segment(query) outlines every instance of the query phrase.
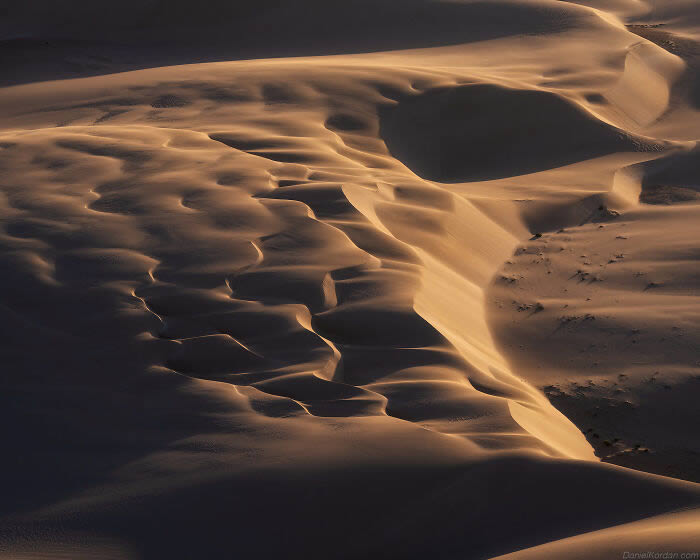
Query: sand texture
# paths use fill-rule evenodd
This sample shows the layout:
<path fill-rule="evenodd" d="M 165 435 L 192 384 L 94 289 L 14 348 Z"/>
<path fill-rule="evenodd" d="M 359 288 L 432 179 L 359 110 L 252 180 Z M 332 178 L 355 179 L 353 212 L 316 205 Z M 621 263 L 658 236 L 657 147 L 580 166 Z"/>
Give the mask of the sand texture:
<path fill-rule="evenodd" d="M 370 0 L 64 2 L 35 0 L 0 10 L 0 275 L 3 460 L 0 469 L 0 559 L 446 559 L 617 559 L 627 552 L 700 552 L 700 12 L 699 0 Z"/>

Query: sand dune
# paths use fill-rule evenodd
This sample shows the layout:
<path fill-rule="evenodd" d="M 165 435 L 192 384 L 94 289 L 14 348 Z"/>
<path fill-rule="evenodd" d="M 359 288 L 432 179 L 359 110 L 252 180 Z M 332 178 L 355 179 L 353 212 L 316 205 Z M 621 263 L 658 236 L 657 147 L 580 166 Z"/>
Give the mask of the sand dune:
<path fill-rule="evenodd" d="M 0 55 L 4 69 L 29 59 L 0 89 L 0 240 L 4 392 L 1 420 L 7 429 L 0 544 L 2 558 L 367 558 L 619 558 L 624 551 L 697 552 L 700 467 L 696 412 L 700 388 L 697 224 L 699 216 L 695 43 L 700 37 L 694 2 L 504 0 L 496 2 L 394 2 L 130 3 L 105 7 L 82 1 L 60 11 L 52 1 L 8 9 Z"/>

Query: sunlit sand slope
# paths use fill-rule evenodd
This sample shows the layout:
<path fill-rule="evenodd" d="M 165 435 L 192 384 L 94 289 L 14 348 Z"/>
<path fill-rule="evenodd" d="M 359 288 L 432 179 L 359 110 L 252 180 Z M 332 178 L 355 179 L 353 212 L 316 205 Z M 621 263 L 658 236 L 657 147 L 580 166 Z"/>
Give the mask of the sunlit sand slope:
<path fill-rule="evenodd" d="M 0 547 L 7 558 L 367 557 L 420 558 L 563 557 L 589 546 L 611 555 L 643 525 L 647 548 L 668 545 L 668 527 L 682 517 L 679 539 L 690 546 L 695 513 L 668 513 L 699 504 L 695 405 L 698 387 L 697 203 L 697 150 L 688 123 L 699 119 L 685 88 L 689 62 L 624 27 L 648 11 L 624 2 L 605 8 L 539 0 L 495 3 L 469 2 L 436 7 L 434 27 L 465 20 L 465 36 L 426 45 L 412 20 L 433 3 L 411 2 L 404 19 L 377 12 L 414 43 L 319 48 L 318 52 L 357 52 L 400 46 L 417 50 L 173 66 L 0 89 L 0 191 L 4 389 L 3 424 L 9 427 Z M 270 21 L 294 20 L 300 14 L 271 10 Z"/>

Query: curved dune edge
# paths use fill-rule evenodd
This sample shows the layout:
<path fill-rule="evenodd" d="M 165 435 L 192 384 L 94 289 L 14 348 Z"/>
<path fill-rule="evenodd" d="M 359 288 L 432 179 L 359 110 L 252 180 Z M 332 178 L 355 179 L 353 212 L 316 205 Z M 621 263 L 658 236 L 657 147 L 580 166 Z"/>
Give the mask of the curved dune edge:
<path fill-rule="evenodd" d="M 612 104 L 624 114 L 635 125 L 641 128 L 651 125 L 665 113 L 669 106 L 673 85 L 687 67 L 680 58 L 652 44 L 642 43 L 631 48 L 625 59 L 625 70 L 618 84 L 605 94 Z M 644 83 L 644 88 L 639 88 L 640 83 Z M 630 99 L 634 99 L 634 103 L 630 103 Z"/>
<path fill-rule="evenodd" d="M 502 396 L 507 399 L 508 409 L 515 422 L 561 456 L 579 459 L 595 460 L 590 447 L 576 428 L 535 391 L 513 375 L 493 343 L 485 318 L 483 286 L 464 276 L 431 254 L 428 249 L 421 248 L 416 251 L 422 261 L 421 287 L 414 297 L 414 309 L 452 344 L 471 367 L 466 377 L 477 390 Z M 484 235 L 489 241 L 492 256 L 495 245 L 500 244 L 504 255 L 512 250 L 514 238 L 484 217 L 471 205 L 458 198 L 454 203 L 462 212 L 459 218 L 460 223 L 470 222 L 469 241 L 472 246 L 480 244 L 475 235 Z M 366 216 L 388 231 L 387 226 L 377 218 L 373 208 L 367 208 L 367 191 L 357 192 L 345 188 L 349 201 Z M 452 254 L 446 251 L 444 245 L 440 247 L 440 257 L 454 263 L 466 244 L 466 238 L 460 238 L 458 229 L 450 232 L 454 237 Z M 489 270 L 477 269 L 467 273 L 472 277 L 489 277 Z M 465 322 L 461 312 L 469 308 L 469 323 Z"/>
<path fill-rule="evenodd" d="M 493 560 L 521 560 L 546 558 L 550 557 L 569 558 L 573 560 L 595 557 L 604 558 L 622 557 L 624 553 L 632 554 L 634 553 L 643 554 L 651 551 L 677 553 L 694 553 L 697 542 L 697 527 L 700 520 L 700 510 L 695 510 L 675 512 L 586 534 L 497 557 Z"/>
<path fill-rule="evenodd" d="M 382 153 L 381 146 L 351 132 L 325 129 L 327 138 L 344 139 L 329 150 L 328 144 L 303 139 L 281 149 L 287 141 L 280 135 L 257 139 L 252 128 L 247 133 L 216 131 L 201 136 L 183 131 L 175 133 L 182 139 L 152 140 L 167 151 L 191 144 L 195 154 L 206 146 L 217 146 L 213 154 L 236 152 L 272 179 L 273 192 L 256 198 L 265 210 L 317 221 L 336 231 L 337 243 L 347 246 L 349 260 L 337 262 L 338 279 L 331 263 L 307 264 L 300 274 L 266 255 L 268 241 L 248 240 L 253 252 L 241 275 L 228 276 L 226 284 L 233 300 L 298 301 L 313 312 L 311 323 L 299 325 L 322 340 L 335 357 L 319 366 L 312 378 L 296 369 L 282 369 L 278 380 L 253 377 L 253 386 L 268 394 L 292 398 L 309 414 L 319 414 L 340 396 L 350 410 L 381 411 L 386 407 L 387 396 L 405 388 L 398 372 L 385 381 L 378 378 L 355 381 L 347 371 L 336 369 L 343 352 L 337 345 L 366 344 L 362 338 L 337 337 L 338 321 L 364 321 L 366 313 L 377 313 L 360 301 L 339 306 L 336 286 L 348 281 L 341 269 L 360 266 L 350 277 L 378 273 L 395 264 L 358 249 L 355 241 L 333 216 L 317 219 L 314 202 L 294 202 L 296 190 L 312 194 L 319 179 L 324 190 L 340 179 L 343 193 L 364 218 L 416 254 L 419 264 L 417 286 L 395 301 L 387 300 L 390 311 L 378 311 L 377 319 L 394 321 L 393 316 L 409 319 L 414 308 L 426 322 L 424 344 L 417 334 L 399 334 L 392 346 L 430 346 L 438 340 L 428 331 L 435 328 L 461 360 L 464 398 L 471 394 L 487 408 L 498 407 L 504 422 L 512 421 L 512 428 L 501 427 L 496 434 L 477 435 L 465 422 L 442 418 L 438 407 L 435 417 L 421 422 L 424 427 L 493 445 L 518 448 L 526 439 L 515 437 L 522 428 L 535 437 L 531 440 L 535 448 L 560 456 L 593 460 L 594 455 L 581 433 L 538 393 L 511 374 L 493 344 L 484 317 L 484 289 L 494 272 L 497 252 L 505 260 L 518 241 L 499 224 L 484 216 L 472 203 L 419 179 Z M 179 338 L 178 349 L 166 362 L 167 367 L 194 377 L 219 379 L 215 363 L 201 370 L 197 363 L 207 352 L 222 351 L 231 343 L 237 345 L 229 350 L 254 366 L 256 350 L 233 334 Z M 56 141 L 61 150 L 76 150 L 104 162 L 115 157 L 124 159 L 123 171 L 141 173 L 129 160 L 139 165 L 140 153 L 110 146 L 110 140 L 100 140 L 104 147 L 93 146 L 91 130 L 71 126 L 20 135 L 68 135 L 68 139 Z M 258 280 L 288 269 L 300 286 L 320 281 L 320 294 L 274 293 L 271 286 L 260 291 Z M 329 404 L 310 406 L 304 396 L 304 386 L 315 377 L 331 384 L 318 395 L 325 395 L 335 381 L 360 389 L 353 397 L 339 386 L 328 393 Z M 88 204 L 88 210 L 120 215 L 122 203 L 132 204 L 118 194 L 105 194 L 109 187 L 100 187 L 97 200 Z M 460 264 L 465 246 L 482 247 L 488 251 L 473 253 L 474 263 Z M 388 414 L 407 419 L 415 418 L 410 408 L 398 413 L 390 398 Z M 152 266 L 148 271 L 156 293 L 164 273 Z M 129 133 L 125 127 L 101 125 L 99 130 L 120 136 Z M 177 211 L 189 214 L 196 209 L 184 194 Z M 406 227 L 407 214 L 429 226 L 421 230 Z M 469 322 L 465 323 L 461 310 L 454 314 L 454 297 L 460 302 L 457 310 L 470 309 Z M 289 102 L 303 103 L 305 93 L 300 89 Z M 415 272 L 398 270 L 390 277 L 415 276 Z M 134 293 L 152 309 L 143 289 Z M 126 209 L 132 222 L 143 211 Z M 354 222 L 343 207 L 341 222 Z M 134 130 L 144 140 L 151 132 Z M 361 130 L 371 129 L 371 122 L 364 121 Z M 171 212 L 177 209 L 163 197 Z M 162 129 L 153 129 L 153 134 L 163 135 Z M 412 371 L 406 382 L 414 383 Z M 156 307 L 155 316 L 164 320 Z M 332 266 L 324 272 L 318 266 Z M 190 111 L 188 103 L 181 111 Z M 438 294 L 450 294 L 446 300 Z"/>
<path fill-rule="evenodd" d="M 258 527 L 274 527 L 293 543 L 304 544 L 319 525 L 319 551 L 343 535 L 329 520 L 338 503 L 352 503 L 348 519 L 335 520 L 409 558 L 437 550 L 449 558 L 469 544 L 480 558 L 553 540 L 569 551 L 567 537 L 698 503 L 696 485 L 601 464 L 580 428 L 552 405 L 502 340 L 490 299 L 505 262 L 542 256 L 527 242 L 566 229 L 606 227 L 619 216 L 636 216 L 643 225 L 654 219 L 638 201 L 650 169 L 667 158 L 695 159 L 690 142 L 646 136 L 644 128 L 664 119 L 677 61 L 659 55 L 661 71 L 648 70 L 648 52 L 621 66 L 638 39 L 580 7 L 583 23 L 568 34 L 497 39 L 514 57 L 505 65 L 491 43 L 361 56 L 256 61 L 161 68 L 118 75 L 0 89 L 0 103 L 12 109 L 0 118 L 1 212 L 6 313 L 12 324 L 2 332 L 13 348 L 7 361 L 18 377 L 18 399 L 38 396 L 49 410 L 85 410 L 119 453 L 91 474 L 90 445 L 76 451 L 77 460 L 51 474 L 69 481 L 63 494 L 16 495 L 8 523 L 18 535 L 41 535 L 44 525 L 92 522 L 106 533 L 115 519 L 130 526 L 130 542 L 148 539 L 141 533 L 151 515 L 155 536 L 171 534 L 170 519 L 182 524 L 169 549 L 186 557 L 192 511 L 198 516 L 190 537 L 201 529 L 210 551 L 230 542 L 231 526 L 245 539 Z M 546 113 L 548 98 L 561 100 L 595 123 L 589 140 L 595 143 L 601 123 L 621 136 L 616 148 L 491 180 L 445 183 L 424 180 L 390 153 L 379 131 L 383 111 L 431 92 L 471 85 L 546 93 L 534 108 Z M 19 442 L 60 458 L 83 429 L 56 424 Z M 653 93 L 635 108 L 621 91 L 654 72 Z M 554 68 L 547 51 L 581 53 L 582 38 L 596 43 L 567 68 Z M 343 554 L 355 558 L 376 543 L 359 537 Z M 518 301 L 521 316 L 543 317 L 536 301 Z M 660 544 L 667 519 L 658 517 L 648 543 Z M 693 206 L 667 212 L 691 223 Z M 612 498 L 608 504 L 589 491 L 599 483 Z M 606 552 L 610 536 L 593 534 L 592 542 Z M 514 495 L 519 504 L 545 504 L 538 508 L 510 508 Z M 514 533 L 504 542 L 501 521 Z M 274 551 L 275 538 L 257 545 Z M 237 512 L 232 495 L 247 507 Z"/>

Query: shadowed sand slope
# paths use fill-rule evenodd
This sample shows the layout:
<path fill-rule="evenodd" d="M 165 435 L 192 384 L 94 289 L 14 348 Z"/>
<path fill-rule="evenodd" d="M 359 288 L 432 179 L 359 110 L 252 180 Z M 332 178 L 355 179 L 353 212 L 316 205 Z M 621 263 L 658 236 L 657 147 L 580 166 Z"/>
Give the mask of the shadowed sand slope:
<path fill-rule="evenodd" d="M 0 556 L 8 558 L 367 558 L 575 557 L 586 546 L 612 558 L 642 530 L 645 548 L 666 547 L 672 538 L 691 548 L 698 504 L 695 410 L 697 377 L 697 201 L 675 191 L 651 207 L 658 185 L 694 193 L 695 145 L 686 132 L 655 134 L 681 113 L 697 122 L 695 109 L 672 94 L 686 63 L 624 28 L 628 5 L 606 12 L 559 1 L 408 3 L 403 6 L 322 3 L 308 16 L 274 2 L 236 10 L 229 4 L 141 3 L 128 18 L 125 5 L 89 30 L 82 26 L 91 9 L 55 13 L 53 4 L 36 4 L 43 33 L 85 32 L 139 44 L 147 30 L 182 47 L 181 21 L 191 17 L 193 38 L 210 27 L 214 43 L 234 29 L 230 44 L 255 48 L 255 25 L 268 24 L 295 48 L 321 54 L 413 46 L 410 51 L 185 65 L 0 88 L 0 237 L 3 385 L 0 421 L 8 429 L 2 479 Z M 653 91 L 634 95 L 642 76 Z M 33 22 L 17 7 L 13 22 Z"/>
<path fill-rule="evenodd" d="M 481 181 L 525 174 L 561 166 L 621 151 L 650 151 L 659 148 L 658 144 L 632 137 L 620 130 L 601 122 L 581 108 L 557 95 L 547 92 L 510 89 L 484 84 L 474 84 L 451 89 L 432 91 L 386 110 L 382 120 L 381 132 L 391 153 L 403 161 L 419 175 L 429 180 L 447 182 Z"/>
<path fill-rule="evenodd" d="M 670 550 L 694 551 L 697 545 L 697 528 L 699 521 L 697 511 L 684 511 L 655 517 L 634 523 L 626 524 L 601 531 L 593 532 L 547 545 L 498 557 L 501 560 L 538 559 L 548 557 L 564 557 L 574 559 L 590 558 L 592 554 L 601 558 L 620 556 L 626 553 L 637 552 L 641 554 L 654 550 Z"/>
<path fill-rule="evenodd" d="M 535 35 L 563 31 L 578 26 L 589 17 L 583 10 L 560 10 L 551 2 L 519 2 L 511 0 L 446 2 L 433 0 L 402 0 L 399 7 L 393 0 L 356 0 L 351 3 L 321 0 L 303 0 L 292 3 L 267 0 L 255 2 L 212 0 L 196 4 L 187 0 L 127 1 L 112 6 L 83 0 L 73 0 L 68 8 L 52 1 L 34 0 L 26 4 L 7 5 L 0 26 L 0 67 L 7 73 L 0 80 L 5 84 L 109 73 L 137 68 L 217 60 L 362 52 L 403 48 L 428 47 L 479 41 L 514 35 Z"/>

